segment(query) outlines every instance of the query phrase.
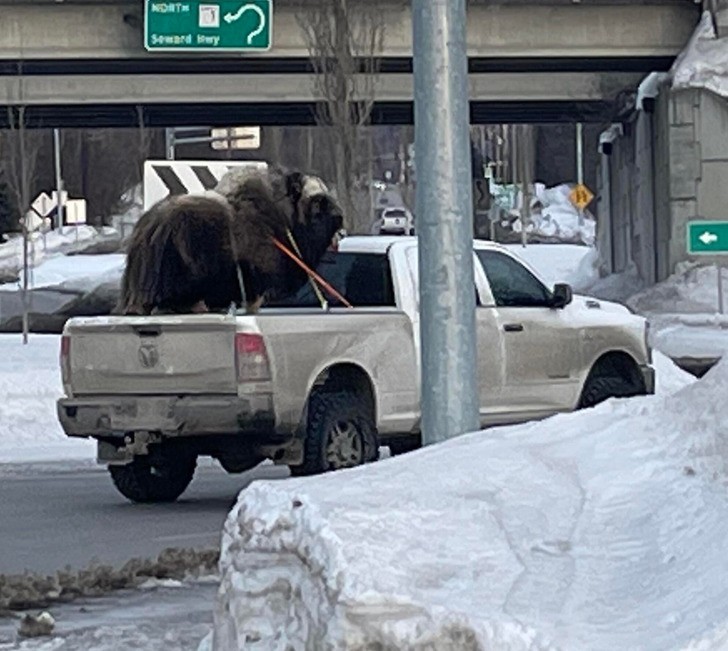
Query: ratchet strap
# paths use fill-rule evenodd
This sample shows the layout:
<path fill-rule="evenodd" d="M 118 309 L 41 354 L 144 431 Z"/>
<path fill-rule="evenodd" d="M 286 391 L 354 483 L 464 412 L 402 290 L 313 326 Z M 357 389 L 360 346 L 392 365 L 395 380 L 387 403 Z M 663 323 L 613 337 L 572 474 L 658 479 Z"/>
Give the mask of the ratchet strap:
<path fill-rule="evenodd" d="M 329 294 L 349 308 L 353 308 L 353 305 L 334 288 L 318 274 L 312 269 L 298 256 L 276 238 L 274 236 L 272 240 L 275 246 L 282 252 L 294 261 L 300 267 L 305 271 L 316 290 L 317 295 L 322 303 L 322 308 L 326 304 L 320 291 L 314 283 L 314 281 L 326 290 Z M 288 235 L 292 241 L 294 248 L 298 249 L 289 230 Z"/>

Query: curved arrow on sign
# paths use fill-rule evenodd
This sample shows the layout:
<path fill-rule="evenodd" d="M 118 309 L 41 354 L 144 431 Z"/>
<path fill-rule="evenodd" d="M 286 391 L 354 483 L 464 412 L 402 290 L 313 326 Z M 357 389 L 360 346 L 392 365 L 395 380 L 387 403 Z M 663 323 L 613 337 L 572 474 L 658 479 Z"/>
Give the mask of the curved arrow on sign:
<path fill-rule="evenodd" d="M 255 37 L 262 33 L 266 27 L 267 19 L 265 12 L 261 8 L 256 5 L 248 3 L 242 6 L 234 13 L 228 13 L 224 16 L 224 20 L 229 24 L 237 21 L 248 11 L 253 11 L 259 16 L 259 25 L 247 36 L 247 44 L 250 45 Z"/>

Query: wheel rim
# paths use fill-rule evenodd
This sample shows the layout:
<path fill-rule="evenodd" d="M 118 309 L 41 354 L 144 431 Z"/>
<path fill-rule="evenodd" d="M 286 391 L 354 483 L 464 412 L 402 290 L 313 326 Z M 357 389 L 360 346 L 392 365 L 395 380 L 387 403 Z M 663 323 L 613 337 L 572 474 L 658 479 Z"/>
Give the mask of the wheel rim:
<path fill-rule="evenodd" d="M 345 421 L 341 421 L 334 424 L 330 430 L 327 442 L 326 453 L 326 459 L 329 466 L 332 469 L 350 468 L 362 464 L 364 456 L 362 438 L 359 431 L 352 422 Z"/>

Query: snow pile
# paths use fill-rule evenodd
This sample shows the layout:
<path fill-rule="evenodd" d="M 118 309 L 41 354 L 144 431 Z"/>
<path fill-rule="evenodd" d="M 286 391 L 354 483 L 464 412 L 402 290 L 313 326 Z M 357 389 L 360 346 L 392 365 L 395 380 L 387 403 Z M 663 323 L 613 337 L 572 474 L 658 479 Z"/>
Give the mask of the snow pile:
<path fill-rule="evenodd" d="M 710 13 L 706 11 L 687 47 L 676 60 L 671 71 L 673 89 L 704 88 L 728 99 L 728 38 L 718 38 L 713 25 Z"/>
<path fill-rule="evenodd" d="M 590 293 L 602 298 L 622 301 L 635 311 L 647 317 L 652 327 L 651 344 L 672 358 L 714 359 L 725 355 L 728 350 L 728 315 L 718 315 L 717 267 L 713 265 L 702 265 L 694 263 L 680 264 L 675 274 L 657 285 L 645 288 L 636 274 L 607 277 L 589 289 Z M 722 269 L 725 298 L 725 309 L 728 309 L 728 269 Z"/>
<path fill-rule="evenodd" d="M 106 282 L 120 282 L 123 272 L 126 258 L 125 254 L 107 254 L 105 255 L 89 255 L 59 256 L 48 259 L 35 268 L 30 270 L 29 277 L 29 288 L 34 289 L 55 289 L 68 292 L 87 292 Z M 23 274 L 21 270 L 19 282 L 15 283 L 7 283 L 0 286 L 0 291 L 17 291 L 23 280 Z"/>
<path fill-rule="evenodd" d="M 718 307 L 717 270 L 716 265 L 700 265 L 692 263 L 684 263 L 678 267 L 675 274 L 659 284 L 648 288 L 630 297 L 628 304 L 634 309 L 642 313 L 704 314 L 717 312 Z M 722 269 L 723 288 L 728 288 L 728 269 Z"/>
<path fill-rule="evenodd" d="M 542 184 L 536 184 L 536 193 L 537 199 L 543 206 L 542 210 L 537 210 L 532 216 L 538 232 L 547 235 L 551 235 L 565 241 L 582 242 L 590 246 L 594 244 L 596 233 L 596 222 L 589 213 L 585 213 L 581 221 L 578 210 L 571 202 L 569 195 L 573 189 L 571 185 L 564 184 L 551 188 L 547 188 Z"/>
<path fill-rule="evenodd" d="M 568 197 L 574 186 L 567 184 L 563 184 L 547 189 L 544 184 L 535 183 L 535 196 L 531 201 L 530 218 L 526 228 L 529 238 L 542 241 L 586 244 L 590 246 L 594 245 L 596 234 L 596 222 L 591 214 L 587 211 L 581 216 Z M 500 220 L 500 227 L 520 235 L 522 229 L 522 221 L 523 197 L 519 189 L 514 186 L 506 186 L 492 185 L 491 189 L 497 206 L 511 216 Z"/>
<path fill-rule="evenodd" d="M 669 396 L 696 382 L 696 378 L 692 375 L 679 368 L 669 357 L 658 351 L 653 351 L 653 365 L 656 371 L 656 394 L 659 396 Z"/>
<path fill-rule="evenodd" d="M 257 482 L 242 492 L 225 525 L 220 566 L 222 575 L 215 613 L 214 649 L 459 649 L 660 650 L 705 648 L 726 631 L 728 606 L 726 539 L 728 535 L 728 505 L 725 480 L 728 445 L 721 424 L 728 419 L 728 363 L 721 364 L 703 379 L 673 394 L 604 403 L 597 408 L 532 424 L 477 433 L 362 468 L 282 483 Z"/>
<path fill-rule="evenodd" d="M 35 267 L 48 256 L 63 253 L 75 247 L 81 242 L 91 242 L 108 233 L 106 229 L 98 230 L 90 226 L 73 226 L 46 233 L 35 232 L 30 234 L 29 251 L 29 265 Z M 0 245 L 0 271 L 19 273 L 23 266 L 23 237 L 14 237 L 7 242 Z"/>
<path fill-rule="evenodd" d="M 615 301 L 625 303 L 634 295 L 645 288 L 645 283 L 638 271 L 636 265 L 632 264 L 623 272 L 616 274 L 612 274 L 599 278 L 596 266 L 594 267 L 591 282 L 587 283 L 583 290 L 593 296 L 605 300 Z M 599 264 L 597 259 L 595 265 Z"/>
<path fill-rule="evenodd" d="M 0 334 L 0 463 L 22 461 L 50 461 L 63 459 L 94 458 L 96 450 L 94 441 L 67 438 L 59 424 L 56 412 L 56 400 L 63 395 L 59 364 L 60 338 L 55 336 L 32 335 L 28 344 L 24 346 L 20 335 L 10 335 Z"/>

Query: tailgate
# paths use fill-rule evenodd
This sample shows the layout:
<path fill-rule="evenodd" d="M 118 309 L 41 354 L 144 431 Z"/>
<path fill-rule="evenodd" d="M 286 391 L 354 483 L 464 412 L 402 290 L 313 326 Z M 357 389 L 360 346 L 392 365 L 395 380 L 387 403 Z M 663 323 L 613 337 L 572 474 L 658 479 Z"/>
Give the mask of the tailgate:
<path fill-rule="evenodd" d="M 131 394 L 236 394 L 235 340 L 236 324 L 234 316 L 205 314 L 143 317 L 103 317 L 70 319 L 63 334 L 68 337 L 70 384 L 74 395 Z"/>

